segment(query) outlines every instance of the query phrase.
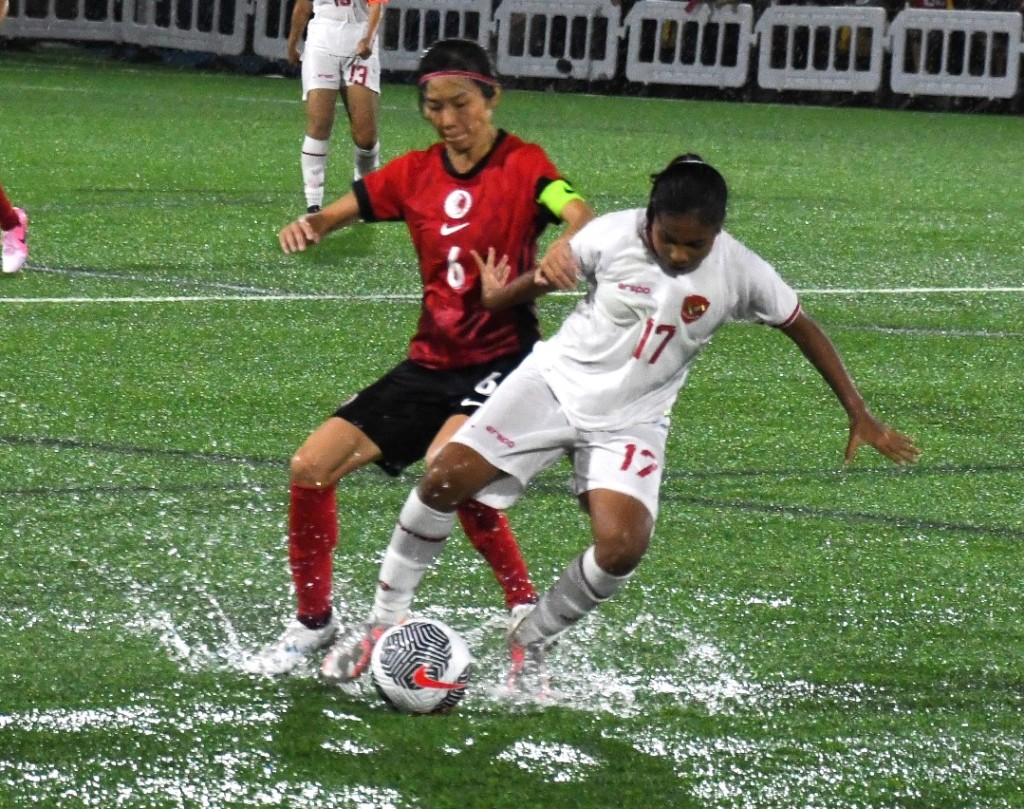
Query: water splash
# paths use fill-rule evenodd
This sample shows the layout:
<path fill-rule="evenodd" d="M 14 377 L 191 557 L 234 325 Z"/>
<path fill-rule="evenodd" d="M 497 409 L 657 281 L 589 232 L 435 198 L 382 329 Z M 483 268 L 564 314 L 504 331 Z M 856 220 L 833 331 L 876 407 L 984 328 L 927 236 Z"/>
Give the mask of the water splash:
<path fill-rule="evenodd" d="M 523 740 L 517 742 L 497 755 L 497 760 L 513 763 L 521 769 L 539 775 L 546 781 L 553 783 L 569 783 L 585 781 L 601 764 L 599 760 L 569 745 Z"/>

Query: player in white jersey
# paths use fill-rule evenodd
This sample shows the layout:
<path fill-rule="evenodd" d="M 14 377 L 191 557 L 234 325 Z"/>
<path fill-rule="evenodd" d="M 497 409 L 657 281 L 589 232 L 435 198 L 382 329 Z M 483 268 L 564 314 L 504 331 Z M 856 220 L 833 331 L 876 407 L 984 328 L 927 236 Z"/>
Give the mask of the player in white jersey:
<path fill-rule="evenodd" d="M 303 99 L 306 103 L 307 125 L 301 152 L 301 164 L 308 213 L 319 211 L 323 204 L 329 146 L 338 99 L 342 99 L 348 116 L 353 144 L 354 179 L 358 179 L 379 167 L 378 107 L 381 69 L 378 48 L 378 32 L 386 0 L 296 0 L 292 14 L 287 46 L 289 63 L 302 66 Z M 304 31 L 307 38 L 300 58 L 299 45 Z"/>
<path fill-rule="evenodd" d="M 655 421 L 670 409 L 694 359 L 722 323 L 742 318 L 784 327 L 800 313 L 797 297 L 766 262 L 725 232 L 718 233 L 709 252 L 691 270 L 667 272 L 652 258 L 646 238 L 646 210 L 636 209 L 609 214 L 572 244 L 590 291 L 553 339 L 537 348 L 533 361 L 574 425 L 584 429 L 616 430 L 636 423 Z"/>
<path fill-rule="evenodd" d="M 537 344 L 532 354 L 511 374 L 442 449 L 404 505 L 384 559 L 372 615 L 395 623 L 408 612 L 417 585 L 452 529 L 454 508 L 472 496 L 495 507 L 509 507 L 533 477 L 565 456 L 573 461 L 575 491 L 591 522 L 593 540 L 510 635 L 515 677 L 527 690 L 539 685 L 545 650 L 555 637 L 611 596 L 627 581 L 646 551 L 653 532 L 671 408 L 695 357 L 721 325 L 742 319 L 775 327 L 791 338 L 828 383 L 850 418 L 846 462 L 866 443 L 899 464 L 915 462 L 919 453 L 912 440 L 872 416 L 829 338 L 802 309 L 797 296 L 771 266 L 723 230 L 728 189 L 721 175 L 695 155 L 682 155 L 656 176 L 647 208 L 609 214 L 593 220 L 571 239 L 588 292 L 551 340 Z M 501 280 L 507 262 L 492 255 L 478 260 L 482 270 Z M 547 276 L 542 264 L 537 274 L 562 289 L 566 280 Z"/>

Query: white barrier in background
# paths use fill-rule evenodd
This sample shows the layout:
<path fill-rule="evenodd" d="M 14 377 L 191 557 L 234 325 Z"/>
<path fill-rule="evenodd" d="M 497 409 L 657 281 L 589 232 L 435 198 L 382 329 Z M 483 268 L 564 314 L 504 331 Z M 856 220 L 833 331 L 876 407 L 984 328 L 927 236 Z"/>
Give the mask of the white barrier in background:
<path fill-rule="evenodd" d="M 455 37 L 474 40 L 489 48 L 493 24 L 491 18 L 491 0 L 389 0 L 384 9 L 384 16 L 379 32 L 380 57 L 383 69 L 393 71 L 414 71 L 424 50 L 441 38 Z M 256 54 L 271 59 L 287 59 L 287 40 L 293 3 L 286 0 L 255 0 L 253 49 Z"/>
<path fill-rule="evenodd" d="M 1013 12 L 977 12 L 942 10 L 907 9 L 899 13 L 890 26 L 891 52 L 891 87 L 894 92 L 906 94 L 995 98 L 1011 98 L 1017 93 L 1020 69 L 1022 21 L 1021 14 Z"/>
<path fill-rule="evenodd" d="M 625 76 L 633 82 L 716 87 L 741 87 L 748 82 L 750 56 L 754 35 L 752 6 L 744 4 L 713 9 L 706 3 L 702 3 L 691 13 L 686 13 L 684 4 L 675 0 L 642 0 L 631 9 L 624 22 L 627 33 Z"/>
<path fill-rule="evenodd" d="M 251 10 L 246 0 L 124 0 L 123 13 L 123 41 L 149 47 L 160 47 L 209 52 L 225 55 L 240 55 L 246 48 L 246 23 Z"/>
<path fill-rule="evenodd" d="M 380 37 L 382 67 L 387 70 L 400 71 L 414 71 L 424 50 L 440 39 L 454 37 L 473 40 L 485 47 L 489 46 L 492 27 L 491 0 L 389 0 L 386 6 Z"/>
<path fill-rule="evenodd" d="M 164 47 L 229 55 L 240 55 L 245 49 L 246 19 L 252 11 L 244 0 L 117 0 L 20 0 L 4 24 L 3 36 L 47 39 L 125 42 L 150 47 Z"/>
<path fill-rule="evenodd" d="M 756 28 L 759 44 L 758 85 L 767 89 L 861 92 L 875 92 L 882 84 L 886 20 L 885 9 L 878 7 L 827 7 L 773 6 L 768 8 L 758 21 Z"/>
<path fill-rule="evenodd" d="M 286 0 L 255 0 L 253 8 L 253 50 L 255 54 L 270 59 L 287 60 L 287 39 L 290 27 L 290 18 L 294 3 Z"/>
<path fill-rule="evenodd" d="M 853 6 L 770 6 L 755 24 L 750 5 L 716 8 L 704 1 L 689 15 L 678 0 L 639 0 L 621 24 L 619 7 L 610 0 L 502 0 L 494 12 L 491 0 L 390 0 L 381 30 L 381 58 L 385 70 L 413 71 L 423 50 L 439 38 L 456 36 L 475 40 L 488 47 L 497 42 L 496 67 L 506 77 L 608 79 L 618 76 L 620 41 L 625 39 L 625 76 L 632 82 L 739 88 L 749 81 L 751 56 L 758 48 L 757 82 L 770 90 L 877 91 L 888 68 L 891 90 L 899 94 L 955 97 L 1014 98 L 1020 91 L 1022 17 L 1019 13 L 905 9 L 887 26 L 881 8 Z M 0 37 L 118 42 L 229 55 L 246 53 L 249 17 L 253 17 L 251 50 L 268 59 L 284 59 L 293 0 L 14 0 Z"/>
<path fill-rule="evenodd" d="M 119 41 L 121 37 L 121 0 L 107 0 L 99 3 L 94 0 L 89 0 L 90 14 L 85 13 L 86 0 L 76 0 L 72 3 L 54 0 L 13 0 L 9 14 L 0 32 L 0 36 L 62 40 Z"/>
<path fill-rule="evenodd" d="M 617 71 L 618 42 L 621 30 L 619 9 L 608 0 L 564 0 L 554 3 L 544 0 L 502 0 L 493 17 L 498 29 L 497 69 L 499 73 L 511 76 L 542 78 L 572 78 L 584 80 L 614 79 Z"/>

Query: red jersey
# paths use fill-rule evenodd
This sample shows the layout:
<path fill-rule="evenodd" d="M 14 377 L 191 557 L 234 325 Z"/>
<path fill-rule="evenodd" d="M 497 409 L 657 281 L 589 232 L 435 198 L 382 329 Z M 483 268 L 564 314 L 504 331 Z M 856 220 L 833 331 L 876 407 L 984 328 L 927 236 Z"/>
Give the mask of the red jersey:
<path fill-rule="evenodd" d="M 401 156 L 353 184 L 363 221 L 406 221 L 418 258 L 423 287 L 420 319 L 409 348 L 408 358 L 432 369 L 448 369 L 478 364 L 529 350 L 540 334 L 533 303 L 490 312 L 481 303 L 481 280 L 471 249 L 485 258 L 489 248 L 509 257 L 511 280 L 534 268 L 538 239 L 546 224 L 560 221 L 537 201 L 542 189 L 561 176 L 541 147 L 501 131 L 491 152 L 466 174 L 459 174 L 451 167 L 443 143 Z"/>

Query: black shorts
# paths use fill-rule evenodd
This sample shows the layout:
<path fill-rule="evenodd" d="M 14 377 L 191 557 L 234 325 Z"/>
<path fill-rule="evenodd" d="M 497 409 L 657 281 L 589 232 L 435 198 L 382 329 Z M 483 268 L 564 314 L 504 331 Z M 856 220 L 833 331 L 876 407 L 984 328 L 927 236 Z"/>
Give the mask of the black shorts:
<path fill-rule="evenodd" d="M 408 466 L 423 458 L 438 431 L 451 416 L 459 414 L 470 415 L 486 400 L 505 376 L 520 364 L 525 354 L 495 360 L 490 363 L 449 370 L 432 370 L 410 360 L 405 360 L 377 381 L 340 406 L 333 414 L 359 427 L 380 449 L 383 455 L 376 463 L 389 475 L 396 476 Z"/>

